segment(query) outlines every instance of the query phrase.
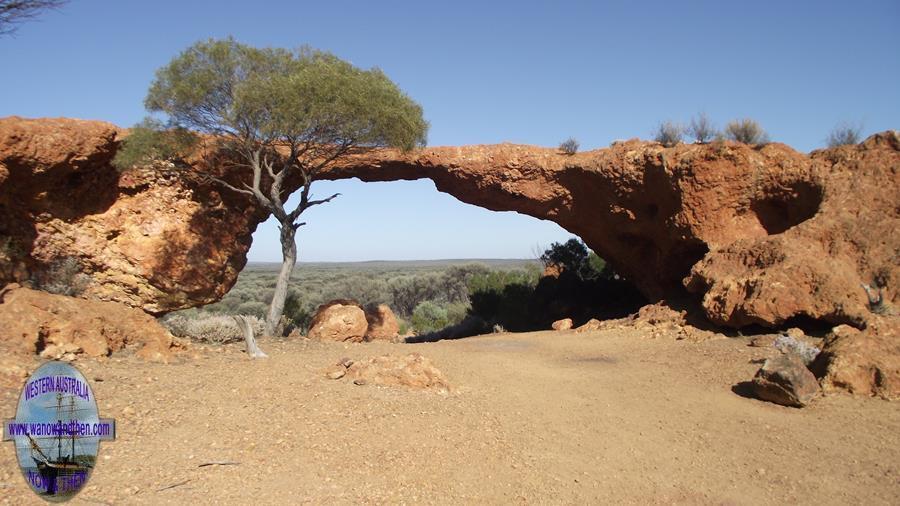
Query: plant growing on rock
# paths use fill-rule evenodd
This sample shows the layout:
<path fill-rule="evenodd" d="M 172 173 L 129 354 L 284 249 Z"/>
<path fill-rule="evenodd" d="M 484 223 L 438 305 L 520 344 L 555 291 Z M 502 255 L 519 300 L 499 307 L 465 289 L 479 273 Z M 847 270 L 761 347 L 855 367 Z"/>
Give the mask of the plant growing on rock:
<path fill-rule="evenodd" d="M 705 113 L 701 113 L 691 120 L 686 132 L 688 132 L 698 143 L 706 143 L 711 141 L 717 137 L 719 133 L 709 118 Z"/>
<path fill-rule="evenodd" d="M 338 194 L 314 200 L 310 188 L 326 169 L 350 155 L 375 147 L 396 147 L 407 151 L 425 144 L 428 125 L 423 118 L 421 107 L 406 95 L 379 69 L 363 70 L 326 52 L 305 48 L 295 51 L 273 48 L 254 48 L 229 39 L 197 42 L 158 70 L 144 103 L 148 110 L 167 115 L 167 125 L 145 123 L 135 130 L 141 135 L 126 137 L 122 154 L 116 162 L 119 167 L 158 160 L 162 155 L 189 173 L 196 166 L 182 162 L 190 153 L 181 137 L 186 131 L 201 133 L 206 144 L 200 152 L 213 154 L 209 160 L 224 170 L 221 177 L 210 172 L 201 175 L 233 192 L 246 195 L 278 220 L 283 260 L 266 319 L 265 333 L 272 335 L 282 315 L 290 277 L 297 259 L 296 234 L 302 213 L 311 207 L 332 201 Z M 300 186 L 300 199 L 294 208 L 285 206 L 295 184 Z"/>
<path fill-rule="evenodd" d="M 726 125 L 725 132 L 726 137 L 732 140 L 746 144 L 755 145 L 769 143 L 767 132 L 754 120 L 746 118 L 741 120 L 733 120 Z"/>
<path fill-rule="evenodd" d="M 680 125 L 671 121 L 666 121 L 659 124 L 655 133 L 654 140 L 662 144 L 666 147 L 672 147 L 682 142 L 684 128 Z"/>
<path fill-rule="evenodd" d="M 826 140 L 828 147 L 832 148 L 845 145 L 850 145 L 859 144 L 861 137 L 861 127 L 857 126 L 853 126 L 847 123 L 841 123 L 834 128 L 829 134 Z"/>
<path fill-rule="evenodd" d="M 559 144 L 559 150 L 563 153 L 569 155 L 576 154 L 580 146 L 579 142 L 575 138 L 571 137 Z"/>

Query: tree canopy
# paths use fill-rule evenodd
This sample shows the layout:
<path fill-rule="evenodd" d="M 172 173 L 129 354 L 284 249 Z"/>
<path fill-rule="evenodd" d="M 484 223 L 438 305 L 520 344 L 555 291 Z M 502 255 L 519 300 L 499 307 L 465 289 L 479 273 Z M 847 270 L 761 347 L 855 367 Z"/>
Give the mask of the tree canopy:
<path fill-rule="evenodd" d="M 168 124 L 149 119 L 134 127 L 113 161 L 121 169 L 161 160 L 182 161 L 195 147 L 196 134 L 204 134 L 216 146 L 211 151 L 230 168 L 237 168 L 238 183 L 208 173 L 201 175 L 235 192 L 250 195 L 279 222 L 283 261 L 266 322 L 266 333 L 273 333 L 282 314 L 297 253 L 295 236 L 301 214 L 310 207 L 331 201 L 338 194 L 314 201 L 309 191 L 321 170 L 359 149 L 387 146 L 408 150 L 425 145 L 428 126 L 419 107 L 379 69 L 362 70 L 329 53 L 305 47 L 295 51 L 275 48 L 254 48 L 229 39 L 212 39 L 194 44 L 157 71 L 144 103 L 148 111 L 166 114 Z M 290 194 L 284 183 L 292 173 L 301 184 L 299 203 L 291 210 L 284 208 Z M 248 349 L 255 348 L 251 332 L 248 338 Z"/>

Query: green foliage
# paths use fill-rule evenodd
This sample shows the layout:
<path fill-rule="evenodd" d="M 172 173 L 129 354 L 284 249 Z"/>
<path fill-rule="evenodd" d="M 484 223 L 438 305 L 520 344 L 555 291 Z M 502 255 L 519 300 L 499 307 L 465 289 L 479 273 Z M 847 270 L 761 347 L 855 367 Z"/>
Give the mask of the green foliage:
<path fill-rule="evenodd" d="M 454 302 L 446 305 L 448 324 L 450 326 L 459 324 L 465 319 L 469 312 L 470 306 L 468 302 Z"/>
<path fill-rule="evenodd" d="M 147 165 L 155 161 L 179 161 L 188 156 L 198 142 L 198 137 L 186 129 L 177 127 L 167 128 L 161 121 L 151 118 L 145 118 L 142 122 L 132 127 L 113 160 L 113 164 L 118 170 L 123 171 L 136 166 Z"/>
<path fill-rule="evenodd" d="M 419 334 L 433 332 L 442 329 L 447 326 L 449 322 L 447 310 L 432 301 L 425 301 L 416 306 L 413 312 L 411 321 L 413 326 Z"/>
<path fill-rule="evenodd" d="M 304 333 L 308 330 L 311 321 L 314 314 L 314 309 L 311 304 L 306 304 L 302 296 L 296 291 L 293 290 L 288 293 L 285 303 L 283 314 L 284 317 L 288 318 L 293 325 L 298 328 Z"/>
<path fill-rule="evenodd" d="M 655 135 L 654 140 L 662 144 L 666 147 L 672 147 L 682 142 L 684 128 L 680 125 L 671 121 L 665 121 L 658 125 Z"/>
<path fill-rule="evenodd" d="M 726 125 L 725 132 L 726 137 L 732 140 L 746 144 L 755 145 L 769 143 L 767 132 L 754 120 L 748 118 L 740 120 L 733 120 Z"/>
<path fill-rule="evenodd" d="M 706 143 L 716 138 L 719 134 L 719 133 L 706 113 L 701 113 L 691 120 L 687 130 L 687 131 L 697 142 Z"/>
<path fill-rule="evenodd" d="M 527 327 L 532 321 L 529 307 L 529 303 L 540 275 L 534 270 L 516 270 L 514 271 L 491 271 L 475 275 L 469 280 L 468 288 L 470 294 L 471 314 L 490 324 L 499 323 L 512 330 L 520 330 Z"/>
<path fill-rule="evenodd" d="M 854 145 L 860 143 L 862 127 L 858 126 L 853 126 L 847 123 L 841 123 L 834 128 L 830 133 L 826 141 L 829 148 L 832 148 L 845 145 Z"/>
<path fill-rule="evenodd" d="M 522 261 L 495 261 L 490 266 L 474 264 L 389 263 L 383 266 L 375 264 L 299 264 L 292 278 L 283 314 L 289 320 L 289 324 L 305 333 L 318 305 L 334 299 L 352 298 L 364 305 L 384 303 L 389 306 L 406 326 L 402 333 L 409 329 L 408 321 L 416 307 L 423 302 L 430 301 L 446 310 L 448 325 L 455 325 L 466 317 L 469 306 L 468 280 L 474 275 L 495 270 L 529 270 L 536 278 L 540 269 L 536 264 Z M 203 318 L 208 316 L 241 314 L 260 315 L 272 297 L 276 271 L 274 266 L 250 264 L 240 275 L 235 285 L 221 301 L 196 309 L 180 311 L 175 314 L 191 318 Z"/>
<path fill-rule="evenodd" d="M 254 48 L 229 38 L 222 40 L 211 39 L 194 44 L 158 71 L 144 103 L 148 110 L 165 113 L 174 124 L 206 133 L 232 136 L 245 142 L 273 143 L 277 142 L 367 146 L 392 146 L 409 149 L 425 144 L 428 125 L 422 116 L 422 108 L 406 95 L 379 69 L 361 70 L 329 53 L 308 48 L 292 51 L 275 48 Z"/>
<path fill-rule="evenodd" d="M 575 138 L 571 137 L 559 144 L 559 150 L 563 153 L 568 155 L 572 155 L 578 152 L 580 144 Z"/>
<path fill-rule="evenodd" d="M 600 277 L 610 277 L 614 274 L 608 267 L 605 261 L 589 249 L 580 239 L 573 238 L 564 243 L 553 243 L 540 257 L 541 262 L 546 266 L 554 265 L 567 272 L 573 273 L 581 279 L 594 279 Z"/>

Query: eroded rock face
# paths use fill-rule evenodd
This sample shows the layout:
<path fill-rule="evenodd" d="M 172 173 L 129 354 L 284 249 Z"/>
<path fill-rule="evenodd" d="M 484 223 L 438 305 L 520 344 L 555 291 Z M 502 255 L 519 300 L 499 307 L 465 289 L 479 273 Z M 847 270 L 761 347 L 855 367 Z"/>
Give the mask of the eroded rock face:
<path fill-rule="evenodd" d="M 3 336 L 3 345 L 12 347 L 13 353 L 28 355 L 39 355 L 44 358 L 56 359 L 83 354 L 90 357 L 104 357 L 123 349 L 132 348 L 143 358 L 156 361 L 166 361 L 177 346 L 172 337 L 153 317 L 140 310 L 111 302 L 89 300 L 46 293 L 10 284 L 0 292 L 0 326 Z"/>
<path fill-rule="evenodd" d="M 822 376 L 822 387 L 827 392 L 844 391 L 860 395 L 873 396 L 896 400 L 900 398 L 900 322 L 895 318 L 878 318 L 870 322 L 866 329 L 862 331 L 846 325 L 835 327 L 825 340 L 824 348 L 812 367 Z"/>
<path fill-rule="evenodd" d="M 75 258 L 92 280 L 84 295 L 91 298 L 121 302 L 155 314 L 217 301 L 230 289 L 245 264 L 253 230 L 264 216 L 247 199 L 211 186 L 196 184 L 168 175 L 147 171 L 133 171 L 121 176 L 110 164 L 119 143 L 120 130 L 108 123 L 67 119 L 27 120 L 13 117 L 0 120 L 0 282 L 19 281 L 49 269 L 54 262 L 67 257 Z"/>
<path fill-rule="evenodd" d="M 493 210 L 512 210 L 555 222 L 580 237 L 652 300 L 695 297 L 712 323 L 734 327 L 756 324 L 777 327 L 798 316 L 863 326 L 871 314 L 862 284 L 883 286 L 884 305 L 894 307 L 898 294 L 900 234 L 900 184 L 900 139 L 895 131 L 872 136 L 861 144 L 803 155 L 780 143 L 754 147 L 727 142 L 666 148 L 655 142 L 627 141 L 605 149 L 565 156 L 553 149 L 511 145 L 429 148 L 407 154 L 381 149 L 355 158 L 325 174 L 325 179 L 359 178 L 366 181 L 430 178 L 439 189 L 469 203 Z M 0 262 L 0 281 L 16 280 L 42 269 L 61 256 L 77 256 L 93 279 L 86 296 L 123 302 L 156 314 L 218 300 L 233 284 L 242 267 L 254 228 L 264 217 L 249 200 L 213 186 L 189 184 L 174 177 L 139 171 L 120 176 L 108 164 L 118 145 L 119 132 L 112 125 L 72 120 L 27 120 L 7 117 L 0 122 L 0 229 L 5 246 Z"/>

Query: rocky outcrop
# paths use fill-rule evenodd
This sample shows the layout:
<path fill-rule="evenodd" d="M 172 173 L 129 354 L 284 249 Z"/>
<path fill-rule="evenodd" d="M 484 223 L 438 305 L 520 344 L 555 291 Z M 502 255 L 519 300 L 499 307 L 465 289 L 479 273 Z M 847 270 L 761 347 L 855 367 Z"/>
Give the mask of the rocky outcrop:
<path fill-rule="evenodd" d="M 847 325 L 837 326 L 826 338 L 822 352 L 811 367 L 822 377 L 821 383 L 825 392 L 844 391 L 860 395 L 873 396 L 895 400 L 900 399 L 900 322 L 895 318 L 878 318 L 870 322 L 863 332 Z"/>
<path fill-rule="evenodd" d="M 156 361 L 167 361 L 177 346 L 170 333 L 151 316 L 140 310 L 128 307 L 118 303 L 87 300 L 37 291 L 11 284 L 0 292 L 0 326 L 3 330 L 3 345 L 9 347 L 12 353 L 24 355 L 39 355 L 47 359 L 74 358 L 82 354 L 91 357 L 103 357 L 127 348 L 135 350 L 140 357 Z"/>
<path fill-rule="evenodd" d="M 566 155 L 551 149 L 512 145 L 429 148 L 410 153 L 379 150 L 360 155 L 325 174 L 325 179 L 359 178 L 366 181 L 430 178 L 438 189 L 468 203 L 494 210 L 511 210 L 555 222 L 580 237 L 652 300 L 694 298 L 712 323 L 734 327 L 750 325 L 782 326 L 799 317 L 863 327 L 873 312 L 863 285 L 879 287 L 888 313 L 896 303 L 900 264 L 900 184 L 900 138 L 895 131 L 872 136 L 860 145 L 802 154 L 778 143 L 756 147 L 727 142 L 666 148 L 655 142 L 627 141 L 602 150 Z M 8 118 L 0 121 L 0 231 L 5 258 L 0 273 L 6 282 L 35 274 L 63 256 L 76 256 L 92 279 L 85 296 L 120 301 L 155 314 L 218 300 L 231 286 L 244 263 L 252 232 L 264 216 L 248 200 L 214 186 L 195 184 L 171 175 L 142 171 L 120 175 L 108 165 L 120 136 L 113 125 L 72 120 L 27 120 Z"/>
<path fill-rule="evenodd" d="M 169 174 L 149 171 L 135 171 L 120 175 L 110 164 L 118 146 L 121 131 L 109 123 L 64 119 L 31 120 L 8 118 L 0 120 L 0 282 L 21 281 L 48 271 L 60 259 L 74 259 L 91 279 L 83 295 L 93 299 L 117 301 L 155 314 L 217 301 L 230 289 L 245 264 L 252 233 L 264 216 L 243 197 Z"/>

